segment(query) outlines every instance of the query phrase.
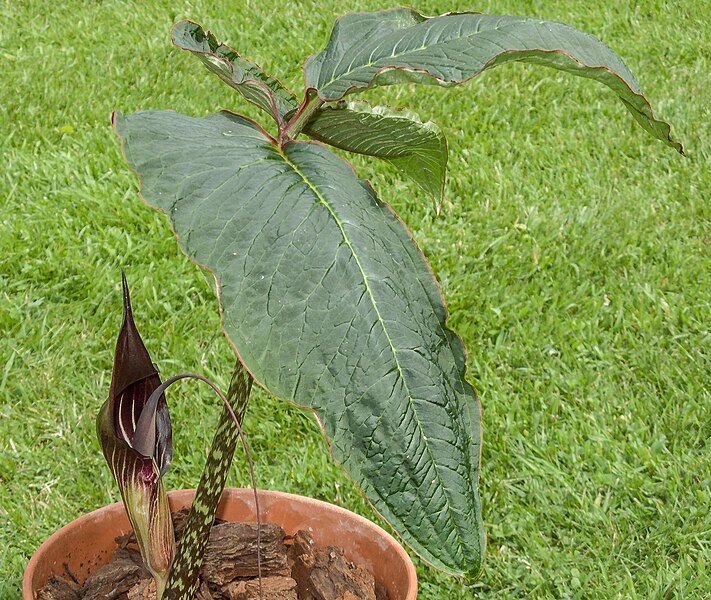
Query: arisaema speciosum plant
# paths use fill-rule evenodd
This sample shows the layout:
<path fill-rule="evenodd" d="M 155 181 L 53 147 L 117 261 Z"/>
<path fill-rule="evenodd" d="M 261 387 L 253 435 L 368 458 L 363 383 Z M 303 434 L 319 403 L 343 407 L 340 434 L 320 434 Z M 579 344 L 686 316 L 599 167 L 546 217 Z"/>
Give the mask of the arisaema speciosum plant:
<path fill-rule="evenodd" d="M 636 78 L 618 54 L 593 36 L 566 25 L 544 19 L 461 12 L 428 17 L 406 7 L 383 11 L 347 14 L 337 21 L 323 50 L 305 61 L 303 89 L 298 96 L 198 24 L 183 20 L 172 28 L 173 44 L 194 55 L 236 93 L 233 100 L 249 102 L 270 117 L 260 123 L 229 110 L 195 116 L 162 109 L 112 115 L 127 162 L 138 176 L 144 202 L 165 214 L 185 255 L 215 276 L 226 335 L 256 381 L 273 395 L 315 411 L 336 459 L 351 475 L 376 510 L 426 563 L 447 572 L 472 579 L 480 574 L 486 541 L 478 486 L 482 444 L 481 406 L 466 373 L 467 357 L 462 339 L 449 327 L 447 309 L 433 270 L 404 223 L 336 149 L 384 160 L 412 180 L 439 205 L 445 190 L 448 148 L 442 129 L 408 111 L 351 99 L 357 93 L 403 83 L 443 86 L 463 94 L 461 86 L 500 65 L 521 61 L 596 81 L 617 97 L 642 130 L 683 154 L 667 122 L 657 117 Z M 149 475 L 159 481 L 168 430 L 157 431 L 166 413 L 161 400 L 145 401 L 158 380 L 147 364 L 140 383 L 129 381 L 156 424 L 156 436 L 136 442 L 130 414 L 117 413 L 118 398 L 111 398 L 107 427 L 123 445 L 150 461 Z M 239 366 L 232 384 L 245 394 L 250 381 Z M 163 576 L 168 551 L 154 568 Z M 596 132 L 612 140 L 614 132 Z M 446 118 L 456 125 L 457 114 Z"/>

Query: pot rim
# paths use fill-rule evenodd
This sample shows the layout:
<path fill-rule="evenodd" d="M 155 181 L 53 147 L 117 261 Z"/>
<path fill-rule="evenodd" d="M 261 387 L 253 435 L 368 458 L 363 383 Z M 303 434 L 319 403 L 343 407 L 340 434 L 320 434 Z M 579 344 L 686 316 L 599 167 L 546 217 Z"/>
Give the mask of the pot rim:
<path fill-rule="evenodd" d="M 418 581 L 415 568 L 410 557 L 399 542 L 394 537 L 372 521 L 343 507 L 327 502 L 306 496 L 279 491 L 257 489 L 260 497 L 268 497 L 275 500 L 295 501 L 302 504 L 308 504 L 316 510 L 326 508 L 360 524 L 374 536 L 379 536 L 386 539 L 402 560 L 405 566 L 408 583 L 408 588 L 406 600 L 415 600 L 417 596 Z M 122 502 L 116 502 L 83 514 L 79 517 L 67 523 L 44 540 L 31 557 L 27 565 L 23 576 L 22 593 L 22 598 L 34 600 L 33 577 L 38 565 L 50 547 L 63 537 L 70 528 L 80 527 L 85 523 L 94 520 L 98 514 L 124 509 Z M 252 494 L 253 490 L 249 488 L 228 488 L 224 488 L 220 504 L 229 502 L 230 498 L 246 491 Z M 176 501 L 180 498 L 192 498 L 195 492 L 195 488 L 172 490 L 168 494 L 169 499 Z"/>

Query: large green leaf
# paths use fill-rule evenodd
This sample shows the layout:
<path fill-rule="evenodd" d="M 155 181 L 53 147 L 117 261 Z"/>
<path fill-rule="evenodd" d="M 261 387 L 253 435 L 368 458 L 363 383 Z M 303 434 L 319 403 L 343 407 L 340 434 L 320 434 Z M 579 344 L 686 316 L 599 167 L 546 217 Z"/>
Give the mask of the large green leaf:
<path fill-rule="evenodd" d="M 441 203 L 444 187 L 448 154 L 446 139 L 437 125 L 432 122 L 423 123 L 413 111 L 379 106 L 373 107 L 364 102 L 341 102 L 336 105 L 324 107 L 317 112 L 302 130 L 311 137 L 347 151 L 373 156 L 387 161 L 413 180 L 435 199 L 438 207 Z"/>
<path fill-rule="evenodd" d="M 339 100 L 352 91 L 370 87 L 410 81 L 442 85 L 454 85 L 475 77 L 486 69 L 511 61 L 532 62 L 596 80 L 608 86 L 618 95 L 637 121 L 650 133 L 681 152 L 682 146 L 670 137 L 670 128 L 668 124 L 655 118 L 650 105 L 632 74 L 618 55 L 594 37 L 566 25 L 541 19 L 463 13 L 427 18 L 410 9 L 400 8 L 382 12 L 349 14 L 338 20 L 325 50 L 309 59 L 305 68 L 307 86 L 316 89 L 321 99 L 328 101 Z"/>
<path fill-rule="evenodd" d="M 481 442 L 480 405 L 465 377 L 465 351 L 458 337 L 445 326 L 446 310 L 433 273 L 404 225 L 343 160 L 321 144 L 292 141 L 281 148 L 250 121 L 227 112 L 200 119 L 165 111 L 115 115 L 115 125 L 124 142 L 125 158 L 140 177 L 145 201 L 167 214 L 187 256 L 214 272 L 220 291 L 225 331 L 255 379 L 275 395 L 313 409 L 332 444 L 332 450 L 379 511 L 420 555 L 436 566 L 455 573 L 476 574 L 480 568 L 484 542 L 477 485 Z"/>
<path fill-rule="evenodd" d="M 261 68 L 254 63 L 241 57 L 237 52 L 228 46 L 217 41 L 214 35 L 197 24 L 188 20 L 175 23 L 171 32 L 172 41 L 176 46 L 197 56 L 209 70 L 216 74 L 226 83 L 238 91 L 248 100 L 273 116 L 278 124 L 282 123 L 284 115 L 299 106 L 295 96 L 276 79 L 263 72 Z"/>

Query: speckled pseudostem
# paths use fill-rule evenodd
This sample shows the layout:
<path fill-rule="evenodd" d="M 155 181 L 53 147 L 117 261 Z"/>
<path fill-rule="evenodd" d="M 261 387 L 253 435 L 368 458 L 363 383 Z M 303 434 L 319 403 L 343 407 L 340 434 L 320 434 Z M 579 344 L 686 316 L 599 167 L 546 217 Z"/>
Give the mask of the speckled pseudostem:
<path fill-rule="evenodd" d="M 239 437 L 239 432 L 231 417 L 227 407 L 223 406 L 206 462 L 195 496 L 182 538 L 179 544 L 164 596 L 168 600 L 192 600 L 197 590 L 199 573 L 220 497 L 223 490 Z M 238 360 L 232 376 L 228 397 L 238 421 L 242 424 L 246 410 L 253 379 Z"/>

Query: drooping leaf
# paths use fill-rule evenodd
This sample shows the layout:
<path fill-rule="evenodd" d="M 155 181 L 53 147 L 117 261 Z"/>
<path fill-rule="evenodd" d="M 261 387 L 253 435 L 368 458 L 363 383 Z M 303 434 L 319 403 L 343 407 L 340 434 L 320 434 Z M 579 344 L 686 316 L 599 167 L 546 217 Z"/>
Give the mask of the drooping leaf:
<path fill-rule="evenodd" d="M 555 68 L 580 76 L 596 80 L 608 86 L 617 94 L 636 120 L 652 135 L 683 153 L 682 146 L 670 137 L 670 126 L 656 118 L 637 81 L 618 55 L 594 37 L 566 25 L 540 19 L 463 13 L 427 18 L 410 9 L 398 8 L 382 12 L 350 14 L 338 19 L 325 50 L 309 59 L 305 67 L 307 87 L 316 89 L 323 100 L 335 101 L 354 91 L 370 87 L 405 82 L 417 82 L 447 86 L 461 83 L 478 75 L 486 69 L 511 61 L 524 61 Z"/>
<path fill-rule="evenodd" d="M 268 75 L 256 64 L 242 57 L 229 46 L 219 43 L 213 34 L 194 22 L 185 20 L 174 24 L 171 34 L 172 40 L 177 47 L 190 52 L 197 56 L 209 70 L 216 74 L 226 83 L 238 91 L 246 99 L 273 116 L 278 124 L 282 123 L 285 114 L 298 107 L 298 102 L 293 94 L 276 79 Z"/>
<path fill-rule="evenodd" d="M 431 121 L 423 123 L 415 113 L 408 110 L 377 106 L 373 107 L 363 102 L 341 102 L 336 105 L 325 107 L 316 112 L 303 131 L 312 138 L 351 152 L 377 157 L 391 163 L 433 197 L 439 207 L 444 187 L 448 154 L 446 139 L 437 125 Z"/>
<path fill-rule="evenodd" d="M 203 119 L 160 111 L 113 117 L 129 163 L 140 176 L 145 200 L 167 214 L 187 256 L 214 272 L 219 286 L 225 330 L 247 368 L 272 394 L 314 409 L 331 442 L 334 455 L 348 470 L 377 509 L 418 553 L 431 563 L 451 572 L 475 575 L 480 568 L 484 542 L 477 486 L 481 439 L 479 403 L 465 377 L 465 353 L 459 338 L 446 327 L 446 310 L 431 269 L 403 224 L 343 160 L 320 144 L 291 141 L 280 148 L 249 120 L 225 112 Z"/>
<path fill-rule="evenodd" d="M 101 408 L 97 420 L 97 431 L 102 451 L 118 485 L 128 516 L 134 530 L 143 560 L 155 579 L 159 590 L 165 586 L 174 550 L 174 539 L 171 515 L 162 477 L 169 465 L 172 455 L 172 433 L 167 404 L 162 394 L 152 402 L 148 402 L 152 394 L 161 384 L 160 378 L 134 323 L 128 286 L 123 276 L 124 319 L 116 345 L 113 373 L 108 398 Z M 136 429 L 140 419 L 150 421 L 151 428 Z"/>

